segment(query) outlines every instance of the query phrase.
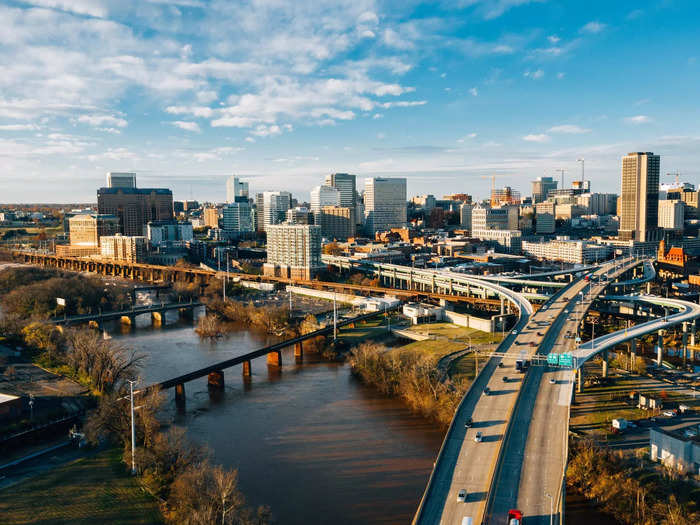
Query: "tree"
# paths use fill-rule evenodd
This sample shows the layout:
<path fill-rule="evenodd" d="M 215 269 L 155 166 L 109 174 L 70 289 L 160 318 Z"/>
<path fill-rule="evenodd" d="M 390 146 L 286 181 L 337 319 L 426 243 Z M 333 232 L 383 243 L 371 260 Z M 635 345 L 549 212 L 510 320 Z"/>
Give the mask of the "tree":
<path fill-rule="evenodd" d="M 63 354 L 65 341 L 61 333 L 55 326 L 39 322 L 35 322 L 25 326 L 22 330 L 22 335 L 25 343 L 29 346 L 35 348 L 43 353 L 49 364 L 55 364 Z"/>

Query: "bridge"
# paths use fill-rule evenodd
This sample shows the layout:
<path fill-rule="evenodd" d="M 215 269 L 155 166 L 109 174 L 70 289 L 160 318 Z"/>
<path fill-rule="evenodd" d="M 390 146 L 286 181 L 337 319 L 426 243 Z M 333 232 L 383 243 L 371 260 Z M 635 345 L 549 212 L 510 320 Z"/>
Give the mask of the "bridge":
<path fill-rule="evenodd" d="M 251 360 L 267 355 L 268 366 L 275 367 L 282 367 L 282 349 L 287 347 L 294 346 L 295 357 L 300 359 L 303 355 L 303 342 L 321 336 L 327 336 L 333 333 L 335 325 L 331 324 L 320 329 L 294 338 L 279 342 L 251 352 L 204 367 L 199 369 L 146 387 L 145 391 L 170 389 L 174 387 L 176 403 L 180 406 L 184 406 L 185 400 L 185 383 L 207 376 L 209 391 L 221 391 L 224 387 L 224 370 L 237 365 L 243 364 L 242 373 L 244 378 L 251 378 Z M 384 310 L 368 313 L 337 322 L 335 326 L 339 329 L 345 326 L 353 326 L 358 323 L 398 309 L 400 304 Z"/>
<path fill-rule="evenodd" d="M 562 523 L 565 491 L 565 473 L 568 454 L 568 434 L 570 405 L 577 375 L 578 391 L 583 391 L 583 364 L 595 355 L 603 354 L 603 376 L 607 376 L 607 354 L 609 349 L 626 341 L 632 341 L 632 355 L 634 360 L 634 338 L 660 331 L 672 325 L 683 323 L 685 344 L 688 323 L 700 317 L 700 306 L 683 301 L 650 296 L 604 297 L 600 299 L 632 300 L 677 309 L 678 313 L 639 324 L 631 328 L 604 335 L 581 345 L 573 353 L 574 369 L 548 369 L 536 367 L 528 373 L 519 398 L 512 423 L 512 432 L 506 435 L 499 463 L 501 468 L 497 470 L 489 497 L 488 523 L 499 523 L 499 519 L 511 508 L 519 508 L 527 518 L 527 523 L 546 525 L 550 520 Z M 573 332 L 590 302 L 572 310 L 573 322 L 569 326 Z M 558 353 L 570 350 L 567 340 L 561 340 L 551 351 Z M 662 353 L 659 346 L 659 361 Z"/>
<path fill-rule="evenodd" d="M 471 386 L 456 412 L 444 441 L 414 521 L 421 524 L 459 523 L 464 516 L 471 516 L 475 523 L 499 522 L 492 503 L 493 495 L 499 492 L 497 472 L 503 472 L 502 449 L 507 438 L 513 431 L 513 420 L 519 416 L 519 400 L 523 386 L 522 376 L 513 371 L 513 358 L 492 357 Z M 522 316 L 512 333 L 506 338 L 498 349 L 499 353 L 531 357 L 536 348 L 545 354 L 562 339 L 565 328 L 576 324 L 573 307 L 581 298 L 580 292 L 590 290 L 589 304 L 609 283 L 595 283 L 580 279 L 556 292 L 544 306 L 530 317 Z M 595 273 L 615 279 L 642 262 L 632 258 L 607 263 Z M 465 503 L 457 502 L 457 493 L 464 488 L 469 495 Z M 482 441 L 476 442 L 474 438 L 477 432 L 482 432 Z M 465 424 L 471 417 L 474 424 L 466 429 Z M 483 395 L 486 387 L 490 389 L 491 395 Z"/>
<path fill-rule="evenodd" d="M 50 319 L 49 322 L 57 325 L 68 325 L 88 323 L 101 327 L 104 322 L 118 320 L 125 324 L 134 324 L 136 316 L 148 314 L 157 322 L 163 322 L 166 312 L 171 311 L 179 311 L 177 312 L 192 311 L 196 308 L 204 306 L 204 303 L 197 301 L 191 301 L 186 303 L 164 303 L 135 307 L 119 311 L 102 312 L 70 316 L 58 317 Z"/>

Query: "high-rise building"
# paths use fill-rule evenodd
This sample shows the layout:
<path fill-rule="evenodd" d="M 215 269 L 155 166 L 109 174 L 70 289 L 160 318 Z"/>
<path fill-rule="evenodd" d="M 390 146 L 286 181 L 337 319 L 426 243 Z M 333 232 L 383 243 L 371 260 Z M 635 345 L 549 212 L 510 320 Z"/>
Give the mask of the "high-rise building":
<path fill-rule="evenodd" d="M 658 217 L 658 226 L 666 230 L 670 230 L 678 233 L 682 233 L 684 228 L 684 215 L 685 207 L 683 202 L 679 200 L 659 200 Z"/>
<path fill-rule="evenodd" d="M 555 232 L 556 224 L 555 218 L 556 216 L 556 204 L 552 202 L 542 202 L 535 205 L 535 231 L 539 234 L 551 234 Z"/>
<path fill-rule="evenodd" d="M 147 252 L 148 241 L 146 237 L 142 236 L 124 236 L 118 234 L 111 236 L 101 237 L 101 257 L 120 261 L 133 262 L 142 262 Z"/>
<path fill-rule="evenodd" d="M 658 204 L 660 164 L 660 157 L 650 152 L 633 152 L 622 158 L 622 167 L 620 207 L 620 220 L 619 237 L 623 240 L 650 241 L 658 240 Z"/>
<path fill-rule="evenodd" d="M 320 212 L 321 208 L 328 206 L 340 206 L 341 195 L 338 189 L 329 185 L 321 185 L 313 188 L 310 193 L 310 209 L 312 213 L 316 214 Z"/>
<path fill-rule="evenodd" d="M 260 232 L 264 231 L 264 193 L 257 193 L 255 200 L 255 205 L 256 231 Z"/>
<path fill-rule="evenodd" d="M 314 216 L 308 208 L 302 207 L 297 207 L 287 210 L 286 217 L 286 222 L 292 224 L 314 224 Z"/>
<path fill-rule="evenodd" d="M 286 211 L 291 208 L 291 204 L 292 198 L 291 193 L 283 191 L 267 191 L 263 193 L 263 228 L 266 232 L 268 225 L 273 225 L 281 223 L 286 220 Z"/>
<path fill-rule="evenodd" d="M 356 176 L 351 174 L 343 173 L 334 173 L 326 176 L 325 185 L 334 187 L 340 192 L 340 199 L 338 205 L 342 207 L 356 207 Z"/>
<path fill-rule="evenodd" d="M 266 225 L 267 241 L 267 262 L 263 265 L 264 274 L 299 279 L 311 279 L 322 266 L 321 257 L 321 227 L 316 225 L 296 225 L 285 223 L 276 225 L 270 224 Z"/>
<path fill-rule="evenodd" d="M 521 196 L 519 192 L 508 186 L 501 188 L 495 188 L 491 190 L 491 197 L 490 201 L 492 206 L 513 205 L 519 205 L 521 201 Z"/>
<path fill-rule="evenodd" d="M 127 236 L 144 236 L 146 224 L 151 221 L 165 221 L 173 219 L 173 199 L 171 190 L 159 188 L 127 188 L 118 187 L 114 188 L 98 188 L 97 195 L 98 213 L 116 215 L 119 219 L 121 233 Z"/>
<path fill-rule="evenodd" d="M 100 238 L 104 236 L 110 236 L 119 233 L 119 220 L 115 215 L 93 214 L 82 214 L 73 216 L 69 220 L 70 245 L 75 246 L 91 246 L 97 248 L 100 246 Z"/>
<path fill-rule="evenodd" d="M 474 207 L 472 204 L 465 202 L 460 206 L 460 226 L 465 229 L 471 231 L 472 229 L 472 214 Z"/>
<path fill-rule="evenodd" d="M 221 225 L 222 229 L 231 234 L 235 235 L 248 234 L 254 231 L 253 217 L 250 203 L 247 197 L 239 196 L 231 203 L 223 207 Z"/>
<path fill-rule="evenodd" d="M 107 181 L 107 187 L 112 188 L 136 188 L 136 174 L 129 172 L 109 172 L 106 177 Z"/>
<path fill-rule="evenodd" d="M 532 181 L 532 192 L 533 204 L 545 201 L 550 190 L 554 190 L 557 189 L 557 182 L 551 177 L 538 177 L 536 180 Z"/>
<path fill-rule="evenodd" d="M 215 207 L 206 207 L 204 210 L 204 220 L 205 226 L 215 228 L 219 228 L 219 210 Z"/>
<path fill-rule="evenodd" d="M 406 178 L 367 178 L 365 182 L 365 190 L 364 197 L 366 224 L 368 230 L 372 235 L 378 231 L 385 231 L 394 228 L 405 228 L 407 221 Z"/>
<path fill-rule="evenodd" d="M 472 230 L 517 230 L 518 224 L 518 206 L 489 207 L 477 206 L 472 209 Z"/>
<path fill-rule="evenodd" d="M 414 205 L 419 207 L 428 212 L 436 207 L 437 201 L 433 194 L 428 194 L 426 195 L 416 196 L 411 199 L 411 201 Z"/>
<path fill-rule="evenodd" d="M 355 208 L 351 207 L 329 206 L 324 206 L 316 216 L 317 220 L 316 224 L 321 227 L 321 235 L 326 238 L 343 240 L 355 236 L 356 229 Z"/>
<path fill-rule="evenodd" d="M 227 179 L 226 187 L 227 201 L 228 204 L 234 203 L 237 197 L 244 197 L 247 199 L 249 196 L 249 182 L 242 182 L 237 176 L 232 176 Z"/>
<path fill-rule="evenodd" d="M 193 240 L 193 226 L 191 222 L 187 221 L 152 221 L 147 224 L 147 237 L 151 245 L 158 246 L 169 243 L 176 243 L 183 244 Z"/>

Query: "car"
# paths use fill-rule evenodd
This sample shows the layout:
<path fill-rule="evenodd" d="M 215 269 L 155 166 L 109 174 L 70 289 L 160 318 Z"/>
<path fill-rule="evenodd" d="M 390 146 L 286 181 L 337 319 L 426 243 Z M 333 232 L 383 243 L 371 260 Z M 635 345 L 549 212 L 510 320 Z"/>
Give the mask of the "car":
<path fill-rule="evenodd" d="M 465 489 L 461 489 L 458 494 L 457 499 L 458 502 L 465 502 L 466 500 L 467 493 Z"/>
<path fill-rule="evenodd" d="M 539 332 L 538 330 L 537 335 L 541 337 L 544 336 L 544 333 L 540 331 Z"/>
<path fill-rule="evenodd" d="M 530 347 L 534 347 L 536 346 L 534 342 L 530 342 L 529 345 Z"/>
<path fill-rule="evenodd" d="M 503 362 L 499 362 L 497 366 L 499 367 L 497 368 L 502 368 L 504 367 L 504 363 Z"/>
<path fill-rule="evenodd" d="M 473 420 L 470 416 L 466 421 L 465 424 L 465 428 L 470 428 L 473 424 Z"/>
<path fill-rule="evenodd" d="M 518 330 L 516 329 L 515 329 L 512 331 L 513 335 L 517 335 L 518 334 Z"/>
<path fill-rule="evenodd" d="M 484 394 L 486 395 L 490 395 L 490 391 L 491 392 L 489 387 L 485 387 L 484 390 Z"/>
<path fill-rule="evenodd" d="M 482 442 L 482 433 L 480 432 L 478 432 L 475 434 L 474 441 L 478 443 L 481 442 Z"/>
<path fill-rule="evenodd" d="M 502 380 L 505 384 L 506 383 L 508 382 L 508 378 L 507 376 L 503 376 Z"/>
<path fill-rule="evenodd" d="M 550 378 L 549 381 L 550 384 L 556 384 L 556 379 L 554 378 Z"/>
<path fill-rule="evenodd" d="M 676 415 L 675 411 L 673 410 L 667 410 L 663 412 L 663 415 L 669 417 L 675 417 Z"/>

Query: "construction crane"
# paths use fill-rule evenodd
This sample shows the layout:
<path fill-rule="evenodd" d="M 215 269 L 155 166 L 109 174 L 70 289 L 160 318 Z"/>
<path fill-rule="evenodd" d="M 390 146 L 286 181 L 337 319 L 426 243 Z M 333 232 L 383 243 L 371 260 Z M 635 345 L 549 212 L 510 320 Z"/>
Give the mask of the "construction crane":
<path fill-rule="evenodd" d="M 492 182 L 491 187 L 491 189 L 492 193 L 495 189 L 495 187 L 496 175 L 483 175 L 479 177 L 483 179 L 491 179 Z"/>
<path fill-rule="evenodd" d="M 555 171 L 560 172 L 561 176 L 561 189 L 564 189 L 564 175 L 566 171 L 569 171 L 565 168 L 558 168 L 553 171 Z"/>
<path fill-rule="evenodd" d="M 680 172 L 678 171 L 671 173 L 666 173 L 667 176 L 675 176 L 675 187 L 680 187 Z"/>

